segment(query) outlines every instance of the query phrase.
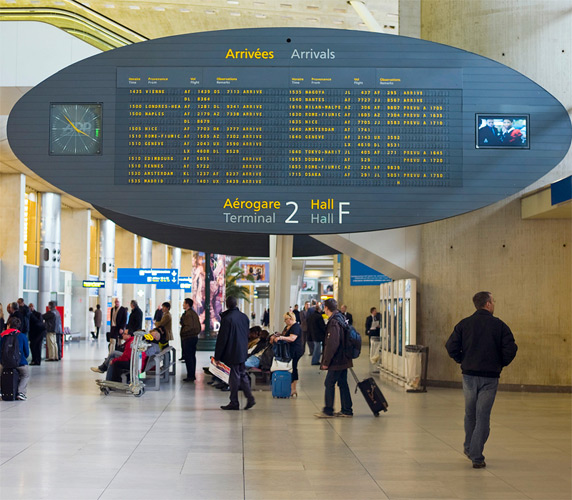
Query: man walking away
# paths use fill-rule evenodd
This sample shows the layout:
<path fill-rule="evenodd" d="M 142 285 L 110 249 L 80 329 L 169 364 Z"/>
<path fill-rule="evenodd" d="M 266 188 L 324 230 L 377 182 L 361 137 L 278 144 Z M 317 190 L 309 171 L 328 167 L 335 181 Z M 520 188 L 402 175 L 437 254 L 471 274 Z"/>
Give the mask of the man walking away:
<path fill-rule="evenodd" d="M 226 299 L 227 310 L 221 316 L 221 321 L 216 343 L 214 358 L 226 364 L 230 369 L 229 383 L 230 389 L 230 403 L 220 408 L 224 410 L 239 410 L 238 389 L 243 390 L 247 400 L 245 410 L 252 408 L 256 403 L 251 391 L 249 378 L 245 369 L 245 362 L 248 356 L 249 321 L 247 316 L 238 310 L 236 297 L 230 296 Z"/>
<path fill-rule="evenodd" d="M 62 333 L 61 318 L 59 313 L 56 308 L 56 304 L 53 300 L 48 303 L 48 311 L 42 315 L 45 322 L 47 333 L 47 338 L 48 356 L 45 361 L 58 361 L 61 357 L 61 344 L 61 337 Z"/>
<path fill-rule="evenodd" d="M 120 306 L 120 301 L 117 297 L 114 301 L 114 306 L 110 312 L 110 324 L 109 347 L 109 351 L 110 353 L 114 351 L 118 341 L 124 330 L 127 322 L 128 313 L 127 308 Z"/>
<path fill-rule="evenodd" d="M 308 311 L 312 310 L 312 313 L 308 315 L 307 320 L 308 327 L 309 341 L 312 345 L 311 349 L 312 355 L 311 365 L 320 365 L 320 357 L 322 353 L 322 346 L 326 333 L 326 326 L 322 316 L 321 305 L 318 303 Z"/>
<path fill-rule="evenodd" d="M 497 391 L 500 374 L 504 366 L 508 366 L 516 356 L 517 346 L 510 328 L 501 320 L 493 316 L 495 306 L 495 302 L 490 292 L 479 292 L 472 297 L 476 312 L 456 325 L 446 345 L 449 356 L 461 365 L 463 377 L 463 389 L 465 400 L 465 432 L 464 453 L 472 462 L 474 468 L 486 468 L 483 452 L 490 430 L 490 415 Z"/>
<path fill-rule="evenodd" d="M 185 361 L 187 372 L 187 377 L 183 380 L 187 382 L 194 382 L 196 378 L 196 351 L 198 340 L 198 336 L 201 331 L 201 326 L 199 318 L 196 312 L 192 309 L 194 302 L 189 298 L 185 298 L 183 305 L 184 312 L 180 319 L 180 323 L 181 327 L 180 332 L 183 357 Z"/>
<path fill-rule="evenodd" d="M 33 303 L 29 303 L 29 308 L 31 313 L 30 317 L 29 338 L 30 347 L 32 359 L 30 365 L 41 365 L 41 361 L 42 357 L 41 352 L 43 341 L 46 335 L 46 327 L 43 321 L 42 316 L 39 312 L 35 310 Z"/>
<path fill-rule="evenodd" d="M 131 300 L 130 304 L 131 310 L 126 328 L 129 331 L 131 335 L 134 335 L 136 331 L 142 330 L 143 320 L 143 313 L 141 309 L 140 309 L 136 300 Z"/>
<path fill-rule="evenodd" d="M 348 368 L 353 366 L 349 341 L 348 330 L 344 328 L 345 319 L 337 308 L 337 300 L 328 298 L 324 303 L 325 313 L 328 317 L 324 350 L 320 369 L 328 371 L 325 381 L 325 405 L 322 412 L 314 414 L 318 418 L 344 417 L 349 418 L 353 417 L 352 401 L 347 379 Z M 341 403 L 341 412 L 334 413 L 335 387 L 336 383 L 339 387 Z"/>

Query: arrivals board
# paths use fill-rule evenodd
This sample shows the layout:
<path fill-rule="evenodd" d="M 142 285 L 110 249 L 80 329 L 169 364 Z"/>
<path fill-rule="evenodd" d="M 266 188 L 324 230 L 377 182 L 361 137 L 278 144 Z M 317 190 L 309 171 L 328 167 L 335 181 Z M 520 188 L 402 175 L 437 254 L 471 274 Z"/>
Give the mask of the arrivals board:
<path fill-rule="evenodd" d="M 522 74 L 492 60 L 459 49 L 412 38 L 355 31 L 300 28 L 266 28 L 187 34 L 141 43 L 97 55 L 66 68 L 27 93 L 15 106 L 8 120 L 8 138 L 14 153 L 31 169 L 62 190 L 93 204 L 100 212 L 133 232 L 170 244 L 218 252 L 264 256 L 268 248 L 267 234 L 294 234 L 296 255 L 319 251 L 305 235 L 378 230 L 430 222 L 474 210 L 514 194 L 540 178 L 562 160 L 571 145 L 571 123 L 565 108 L 549 93 Z"/>

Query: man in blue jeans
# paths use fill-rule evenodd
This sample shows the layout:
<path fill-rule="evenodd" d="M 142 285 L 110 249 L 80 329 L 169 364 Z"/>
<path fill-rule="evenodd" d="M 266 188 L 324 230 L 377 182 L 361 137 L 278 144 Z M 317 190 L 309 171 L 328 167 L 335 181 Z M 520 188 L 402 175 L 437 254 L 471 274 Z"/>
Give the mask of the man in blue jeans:
<path fill-rule="evenodd" d="M 474 468 L 482 468 L 486 467 L 483 451 L 490 432 L 490 416 L 497 391 L 500 374 L 503 367 L 509 365 L 516 355 L 517 346 L 510 328 L 501 320 L 493 316 L 495 302 L 490 292 L 479 292 L 472 297 L 476 312 L 456 325 L 446 345 L 449 356 L 461 365 L 463 377 L 463 389 L 465 400 L 465 432 L 464 453 L 472 462 Z"/>
<path fill-rule="evenodd" d="M 347 372 L 353 365 L 351 356 L 346 348 L 349 342 L 344 326 L 346 321 L 343 315 L 338 311 L 336 299 L 327 299 L 324 304 L 324 312 L 328 317 L 324 350 L 321 363 L 321 370 L 328 370 L 325 382 L 325 404 L 322 411 L 313 415 L 318 418 L 327 418 L 338 417 L 351 418 L 353 415 L 351 395 L 347 381 Z M 336 383 L 340 390 L 341 412 L 334 413 L 335 388 Z"/>

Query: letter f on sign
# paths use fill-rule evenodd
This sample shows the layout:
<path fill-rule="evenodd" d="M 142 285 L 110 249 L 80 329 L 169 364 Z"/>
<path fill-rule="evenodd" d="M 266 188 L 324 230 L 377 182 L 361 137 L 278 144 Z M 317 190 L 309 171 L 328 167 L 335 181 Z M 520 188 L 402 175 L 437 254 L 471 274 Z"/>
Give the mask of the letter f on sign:
<path fill-rule="evenodd" d="M 339 224 L 342 224 L 343 220 L 343 215 L 351 213 L 349 212 L 351 211 L 344 211 L 343 208 L 345 206 L 349 206 L 350 204 L 350 202 L 339 202 Z"/>

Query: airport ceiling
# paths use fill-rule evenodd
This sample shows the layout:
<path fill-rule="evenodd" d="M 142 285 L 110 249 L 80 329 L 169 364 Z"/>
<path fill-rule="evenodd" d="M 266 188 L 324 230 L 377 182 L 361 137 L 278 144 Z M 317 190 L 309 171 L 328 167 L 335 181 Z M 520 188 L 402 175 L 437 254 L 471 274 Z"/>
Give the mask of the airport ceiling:
<path fill-rule="evenodd" d="M 20 20 L 48 22 L 95 45 L 93 36 L 79 26 L 76 19 L 80 18 L 114 32 L 129 42 L 195 32 L 245 28 L 286 27 L 305 27 L 328 28 L 369 31 L 368 27 L 347 0 L 173 0 L 165 2 L 153 0 L 93 0 L 82 2 L 71 0 L 0 0 L 0 21 Z M 6 140 L 6 120 L 9 109 L 28 88 L 0 88 L 0 100 L 3 104 L 0 110 L 0 173 L 24 173 L 27 177 L 27 187 L 37 191 L 62 192 L 35 174 L 18 160 L 11 151 Z M 398 14 L 399 0 L 362 0 L 363 4 L 385 33 L 398 33 Z M 69 208 L 91 208 L 90 204 L 63 193 L 62 203 Z M 95 217 L 103 217 L 95 211 Z"/>

